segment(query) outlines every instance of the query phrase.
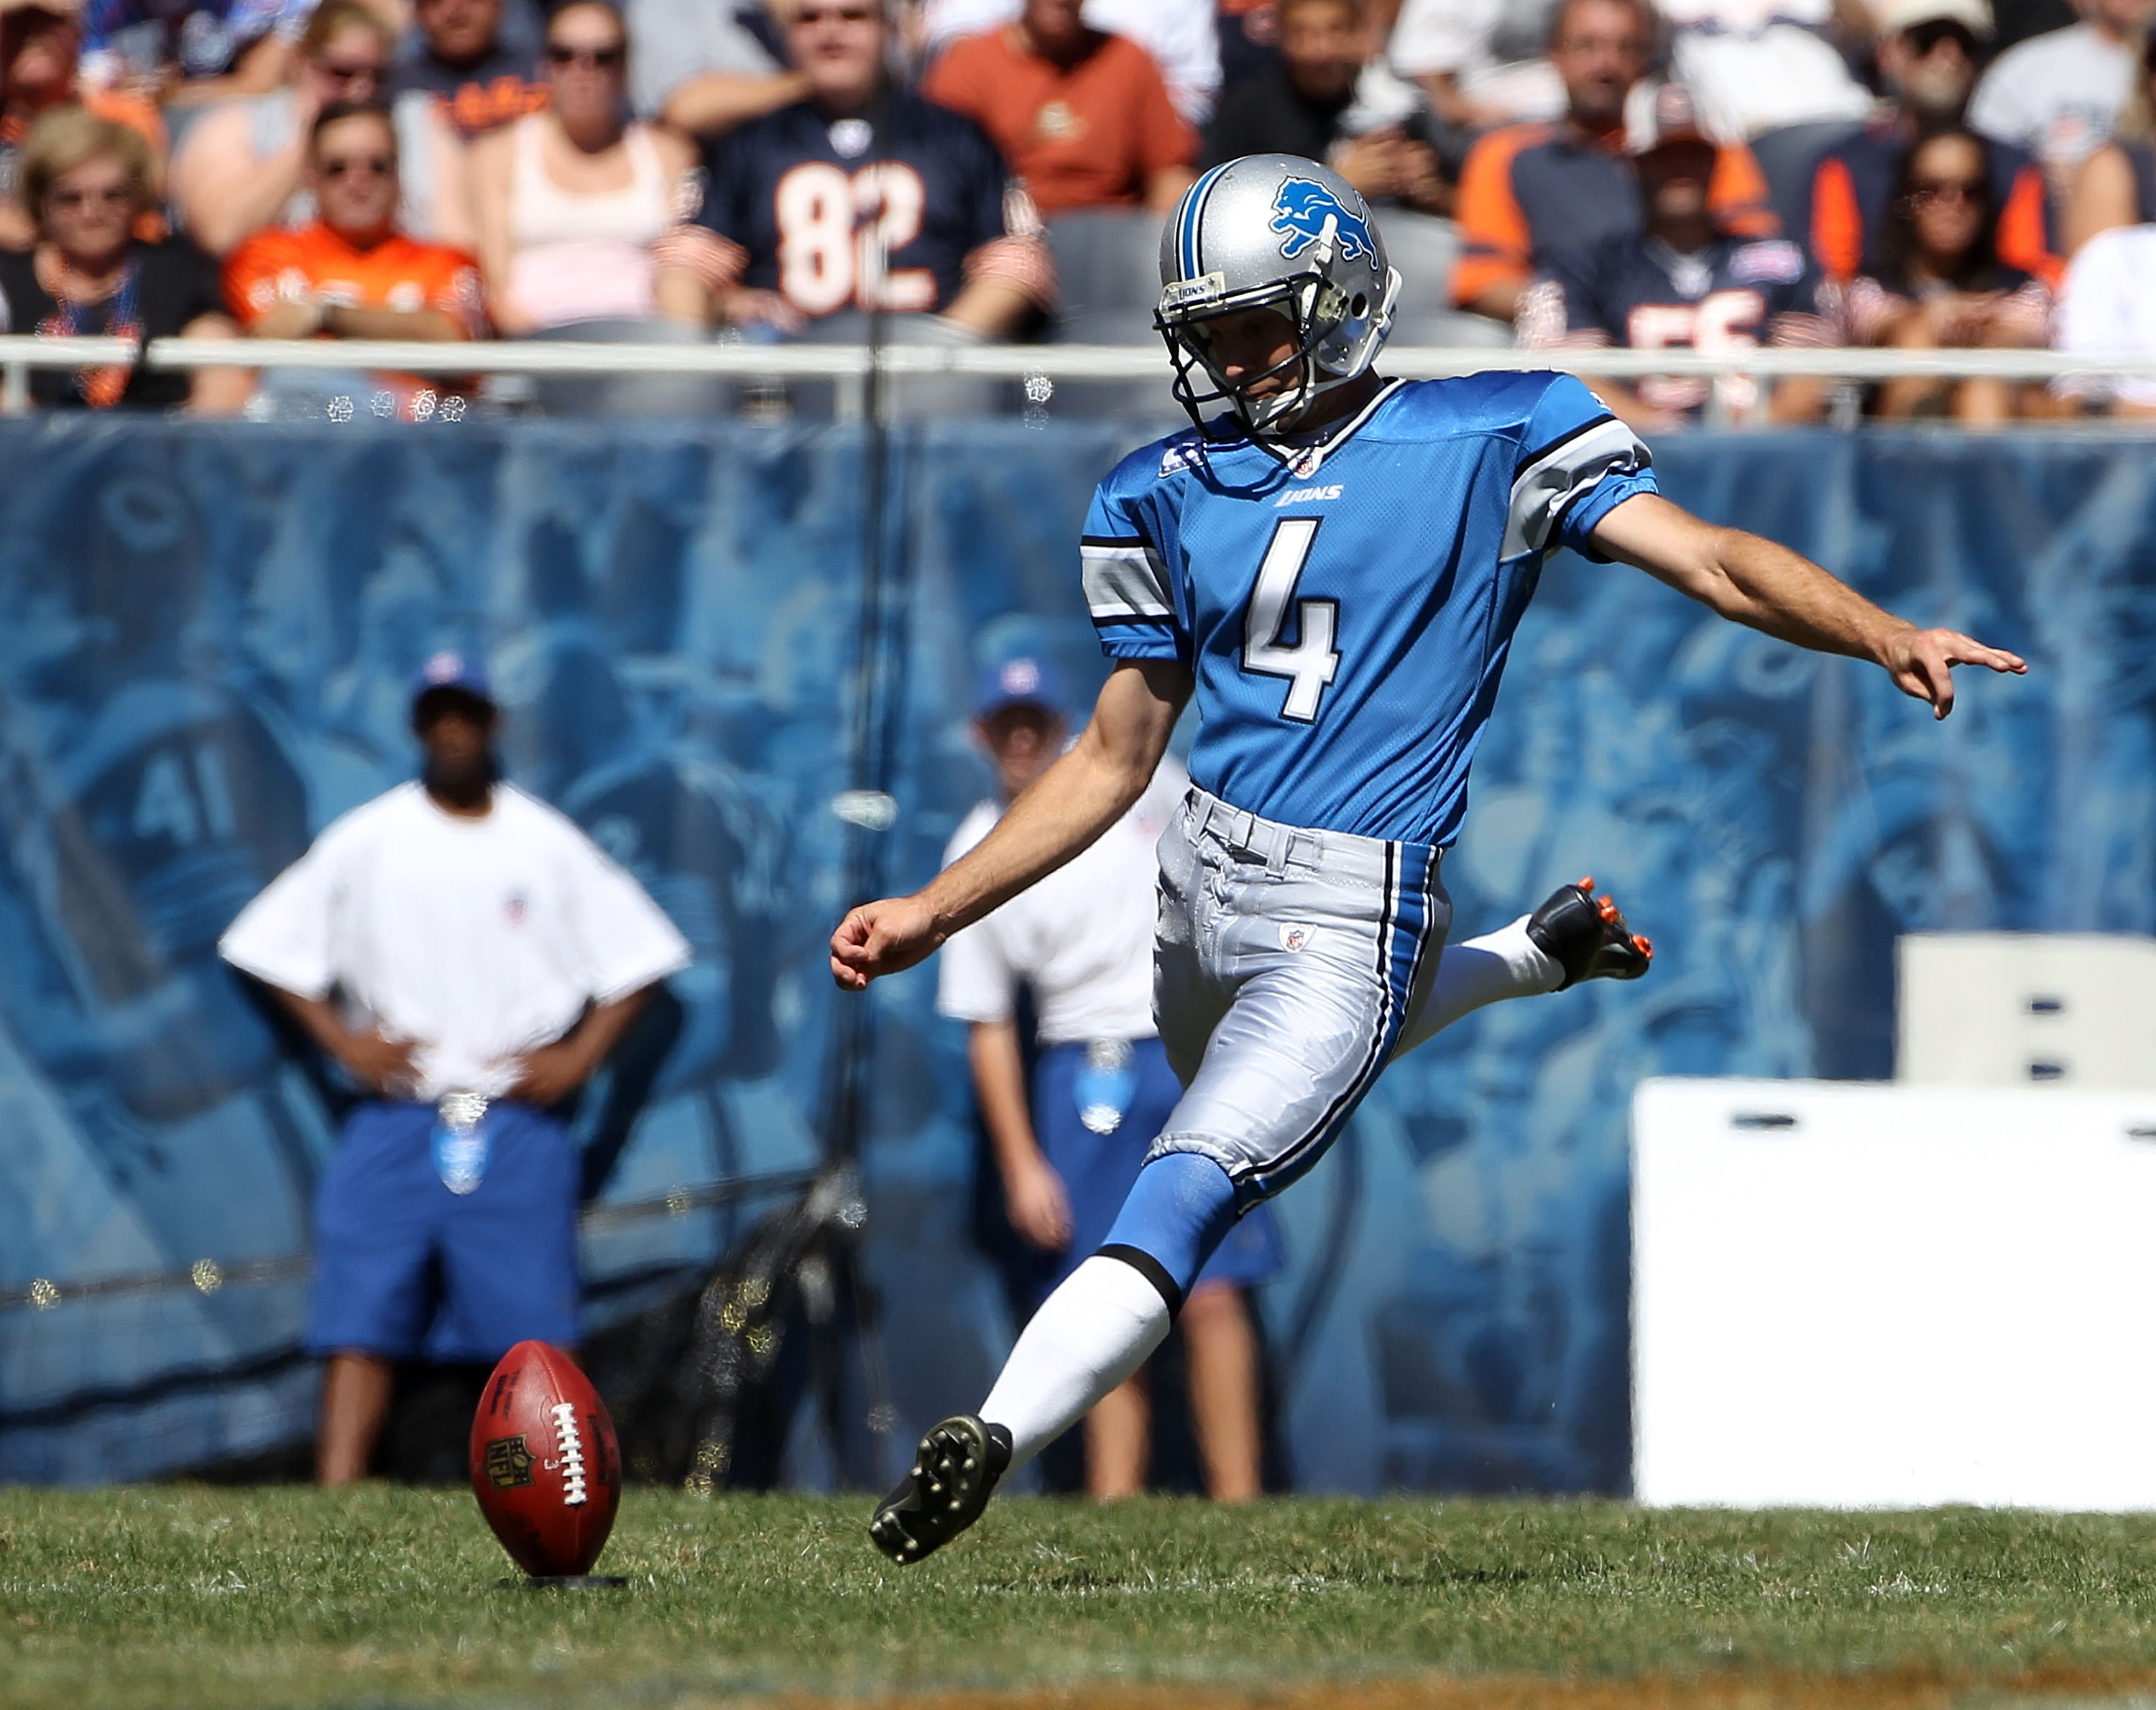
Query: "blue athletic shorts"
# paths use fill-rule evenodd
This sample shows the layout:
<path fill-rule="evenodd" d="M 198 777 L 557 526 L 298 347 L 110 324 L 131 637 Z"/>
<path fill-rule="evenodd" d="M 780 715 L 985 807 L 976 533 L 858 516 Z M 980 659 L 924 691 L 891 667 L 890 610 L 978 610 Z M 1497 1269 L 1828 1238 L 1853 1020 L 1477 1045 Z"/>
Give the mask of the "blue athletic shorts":
<path fill-rule="evenodd" d="M 1035 1073 L 1034 1119 L 1044 1155 L 1065 1185 L 1073 1220 L 1073 1236 L 1055 1281 L 1059 1282 L 1104 1243 L 1155 1138 L 1183 1094 L 1158 1038 L 1130 1042 L 1137 1086 L 1121 1124 L 1106 1135 L 1096 1134 L 1081 1121 L 1076 1082 L 1088 1047 L 1076 1043 L 1044 1047 Z M 1196 1282 L 1248 1286 L 1267 1280 L 1284 1268 L 1278 1230 L 1269 1210 L 1260 1205 L 1241 1217 L 1201 1271 Z"/>
<path fill-rule="evenodd" d="M 308 1352 L 321 1357 L 341 1352 L 490 1363 L 524 1339 L 572 1346 L 578 1339 L 577 1158 L 570 1137 L 554 1118 L 524 1105 L 496 1103 L 487 1113 L 490 1151 L 483 1180 L 468 1195 L 452 1195 L 436 1170 L 429 1138 L 438 1115 L 431 1103 L 369 1101 L 352 1112 L 316 1198 L 316 1268 L 306 1339 Z"/>

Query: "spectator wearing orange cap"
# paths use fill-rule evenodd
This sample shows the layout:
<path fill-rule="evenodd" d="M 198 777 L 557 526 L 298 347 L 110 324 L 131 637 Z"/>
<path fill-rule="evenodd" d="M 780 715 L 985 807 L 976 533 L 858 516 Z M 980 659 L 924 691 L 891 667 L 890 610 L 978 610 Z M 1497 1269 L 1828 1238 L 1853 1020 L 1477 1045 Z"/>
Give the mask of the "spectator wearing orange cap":
<path fill-rule="evenodd" d="M 1164 215 L 1192 182 L 1199 139 L 1174 109 L 1160 72 L 1143 48 L 1128 38 L 1090 28 L 1082 21 L 1081 0 L 1029 0 L 1017 22 L 954 43 L 932 65 L 921 88 L 929 100 L 973 119 L 988 131 L 1045 218 L 1077 207 L 1137 204 Z"/>
<path fill-rule="evenodd" d="M 137 131 L 151 146 L 155 178 L 162 185 L 167 143 L 166 124 L 154 105 L 135 95 L 86 86 L 80 69 L 82 0 L 0 0 L 0 248 L 27 248 L 34 238 L 35 218 L 19 200 L 17 190 L 20 147 L 33 121 L 45 112 L 78 100 L 97 116 Z"/>

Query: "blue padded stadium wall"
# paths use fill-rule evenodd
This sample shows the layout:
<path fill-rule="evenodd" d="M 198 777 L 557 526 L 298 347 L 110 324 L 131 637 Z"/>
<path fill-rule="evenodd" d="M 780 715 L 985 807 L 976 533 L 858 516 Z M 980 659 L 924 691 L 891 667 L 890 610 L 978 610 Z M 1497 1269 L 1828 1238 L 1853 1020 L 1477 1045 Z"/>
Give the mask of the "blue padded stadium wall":
<path fill-rule="evenodd" d="M 320 1101 L 213 954 L 230 914 L 331 817 L 411 773 L 405 685 L 435 646 L 481 648 L 502 687 L 510 775 L 573 815 L 643 878 L 696 945 L 681 1035 L 607 1194 L 613 1200 L 811 1160 L 833 1004 L 822 944 L 838 909 L 862 489 L 860 435 L 700 423 L 249 427 L 46 420 L 0 422 L 0 1293 L 55 1280 L 59 1304 L 0 1312 L 0 1478 L 88 1482 L 244 1455 L 305 1429 L 312 1379 L 295 1355 L 301 1284 L 73 1303 L 71 1280 L 295 1254 L 331 1134 Z M 1463 936 L 1510 919 L 1558 882 L 1593 872 L 1658 944 L 1651 978 L 1490 1011 L 1391 1070 L 1332 1160 L 1282 1203 L 1294 1264 L 1264 1303 L 1283 1370 L 1288 1458 L 1303 1487 L 1621 1490 L 1628 1468 L 1626 1122 L 1630 1087 L 1649 1073 L 1877 1078 L 1892 1073 L 1893 934 L 1922 927 L 2148 931 L 2155 925 L 2156 461 L 2145 441 L 1914 433 L 1672 439 L 1657 463 L 1669 492 L 1707 515 L 1783 537 L 1919 621 L 1951 622 L 2030 656 L 2026 682 L 1972 681 L 1943 728 L 1865 667 L 1814 658 L 1718 622 L 1633 571 L 1562 557 L 1546 571 L 1479 762 L 1467 833 L 1443 870 Z M 964 725 L 976 664 L 1020 647 L 1048 649 L 1089 690 L 1102 670 L 1077 594 L 1075 541 L 1091 481 L 1140 435 L 1115 428 L 978 422 L 900 429 L 890 445 L 894 536 L 911 591 L 892 878 L 917 883 L 987 778 Z M 867 1151 L 870 1267 L 888 1299 L 897 1456 L 923 1422 L 979 1395 L 1011 1334 L 996 1286 L 966 1240 L 972 1151 L 960 1037 L 932 1014 L 933 966 L 883 985 Z M 721 1223 L 701 1215 L 613 1231 L 587 1249 L 594 1277 L 712 1252 Z"/>

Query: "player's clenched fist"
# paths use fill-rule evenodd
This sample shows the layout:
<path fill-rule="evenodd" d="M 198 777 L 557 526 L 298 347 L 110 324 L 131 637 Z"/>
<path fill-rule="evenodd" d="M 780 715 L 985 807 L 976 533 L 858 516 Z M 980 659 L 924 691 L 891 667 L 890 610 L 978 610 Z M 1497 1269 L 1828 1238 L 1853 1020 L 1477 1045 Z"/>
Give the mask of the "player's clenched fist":
<path fill-rule="evenodd" d="M 831 969 L 835 981 L 844 991 L 863 991 L 874 978 L 911 968 L 940 947 L 944 935 L 937 927 L 934 912 L 918 895 L 877 901 L 854 909 L 839 924 L 831 939 Z"/>

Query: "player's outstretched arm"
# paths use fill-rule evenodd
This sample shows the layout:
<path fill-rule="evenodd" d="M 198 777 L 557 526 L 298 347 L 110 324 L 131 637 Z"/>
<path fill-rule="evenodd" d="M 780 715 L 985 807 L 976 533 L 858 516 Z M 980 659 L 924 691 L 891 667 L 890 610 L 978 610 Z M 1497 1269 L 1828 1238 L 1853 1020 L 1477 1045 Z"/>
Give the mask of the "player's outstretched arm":
<path fill-rule="evenodd" d="M 1943 719 L 1953 705 L 1953 665 L 1982 665 L 1995 672 L 2025 673 L 2025 660 L 1948 629 L 1923 629 L 1887 612 L 1801 555 L 1761 536 L 1707 523 L 1657 494 L 1642 494 L 1620 503 L 1594 527 L 1594 540 L 1609 555 L 1640 567 L 1725 617 L 1805 648 L 1871 660 L 1883 667 L 1905 694 L 1928 701 Z"/>
<path fill-rule="evenodd" d="M 856 907 L 843 920 L 831 939 L 831 970 L 840 988 L 859 992 L 875 977 L 903 970 L 924 960 L 949 937 L 1079 854 L 1121 818 L 1147 787 L 1193 686 L 1188 668 L 1173 661 L 1136 660 L 1120 663 L 1100 693 L 1091 719 L 1074 745 L 1022 794 L 983 842 L 917 893 Z"/>

